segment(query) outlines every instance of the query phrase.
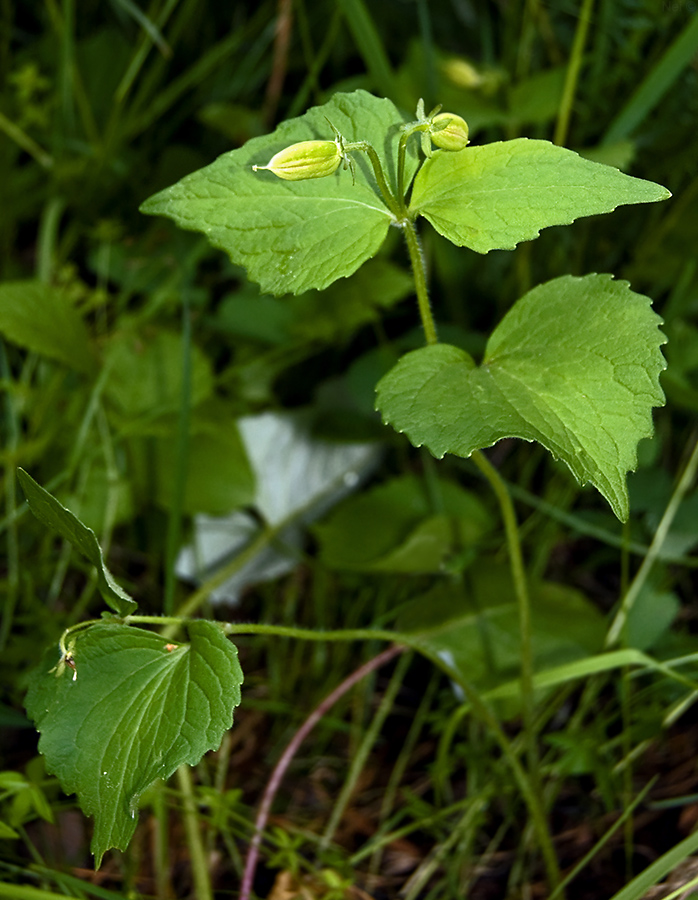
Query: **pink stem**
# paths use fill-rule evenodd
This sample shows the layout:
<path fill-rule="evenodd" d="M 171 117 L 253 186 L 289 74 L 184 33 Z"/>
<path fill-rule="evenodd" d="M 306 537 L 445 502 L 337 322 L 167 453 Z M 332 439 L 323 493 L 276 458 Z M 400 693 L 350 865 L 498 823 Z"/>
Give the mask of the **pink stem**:
<path fill-rule="evenodd" d="M 302 743 L 317 723 L 342 696 L 369 673 L 379 668 L 403 652 L 405 648 L 400 646 L 392 646 L 364 664 L 350 675 L 322 701 L 316 709 L 311 713 L 292 738 L 276 765 L 266 786 L 255 822 L 255 831 L 249 847 L 239 896 L 241 900 L 250 900 L 263 832 L 266 826 L 273 801 L 287 769 Z"/>

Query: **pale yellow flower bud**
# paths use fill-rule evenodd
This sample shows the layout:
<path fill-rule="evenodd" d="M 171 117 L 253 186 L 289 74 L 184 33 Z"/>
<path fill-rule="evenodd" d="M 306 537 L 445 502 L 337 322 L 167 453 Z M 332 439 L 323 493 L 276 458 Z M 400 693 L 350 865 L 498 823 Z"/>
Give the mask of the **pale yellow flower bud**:
<path fill-rule="evenodd" d="M 325 177 L 334 173 L 344 158 L 344 154 L 336 141 L 318 140 L 313 140 L 294 144 L 276 153 L 266 166 L 252 165 L 253 171 L 268 170 L 280 178 L 291 181 Z"/>
<path fill-rule="evenodd" d="M 439 113 L 432 121 L 432 127 L 437 126 L 431 133 L 431 140 L 437 147 L 449 151 L 459 151 L 465 148 L 469 141 L 469 132 L 468 125 L 462 117 L 451 113 Z"/>
<path fill-rule="evenodd" d="M 442 70 L 448 79 L 460 88 L 471 89 L 479 87 L 482 84 L 483 78 L 481 74 L 472 64 L 461 58 L 454 58 L 445 62 L 442 66 Z"/>

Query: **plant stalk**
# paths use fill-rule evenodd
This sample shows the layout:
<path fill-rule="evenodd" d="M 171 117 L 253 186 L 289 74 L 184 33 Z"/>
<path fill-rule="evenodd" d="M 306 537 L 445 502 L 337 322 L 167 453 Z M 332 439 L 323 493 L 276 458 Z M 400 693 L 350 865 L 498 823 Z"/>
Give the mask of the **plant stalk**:
<path fill-rule="evenodd" d="M 400 218 L 401 214 L 400 203 L 393 194 L 387 182 L 380 159 L 374 147 L 368 141 L 359 141 L 346 144 L 344 150 L 349 151 L 356 150 L 364 152 L 367 154 L 371 163 L 377 183 L 386 204 L 396 218 Z"/>
<path fill-rule="evenodd" d="M 630 586 L 612 623 L 605 642 L 606 649 L 613 647 L 619 640 L 625 627 L 629 614 L 644 586 L 667 538 L 671 525 L 678 511 L 681 502 L 694 480 L 698 466 L 698 441 L 697 441 L 682 475 L 660 521 L 648 551 Z"/>
<path fill-rule="evenodd" d="M 400 223 L 403 229 L 409 253 L 413 271 L 420 315 L 424 330 L 426 343 L 430 345 L 438 343 L 438 339 L 429 301 L 425 272 L 424 260 L 415 225 L 406 215 Z"/>
<path fill-rule="evenodd" d="M 184 822 L 191 863 L 194 886 L 194 894 L 198 900 L 213 900 L 213 895 L 202 837 L 190 769 L 188 765 L 182 765 L 177 770 L 177 777 L 182 795 L 184 815 Z"/>
<path fill-rule="evenodd" d="M 480 450 L 472 453 L 473 462 L 489 482 L 498 500 L 504 523 L 511 569 L 518 609 L 520 633 L 520 669 L 522 720 L 528 767 L 527 785 L 531 786 L 535 800 L 535 810 L 529 805 L 534 825 L 545 861 L 551 888 L 555 888 L 560 878 L 559 871 L 544 810 L 538 799 L 542 796 L 540 780 L 540 763 L 534 717 L 534 665 L 532 643 L 532 629 L 530 600 L 514 506 L 505 483 L 495 468 Z"/>
<path fill-rule="evenodd" d="M 559 869 L 544 809 L 540 800 L 539 760 L 533 711 L 534 686 L 533 681 L 534 668 L 533 663 L 530 602 L 514 506 L 505 483 L 497 471 L 480 451 L 472 453 L 472 459 L 490 484 L 498 500 L 503 518 L 518 609 L 521 638 L 521 696 L 523 729 L 527 753 L 528 775 L 524 770 L 492 713 L 472 688 L 467 688 L 466 692 L 473 708 L 493 731 L 512 767 L 512 771 L 528 806 L 534 828 L 537 835 L 551 889 L 555 888 L 560 880 Z M 419 306 L 427 343 L 434 345 L 438 340 L 429 304 L 423 260 L 414 223 L 406 217 L 402 222 L 412 263 Z"/>
<path fill-rule="evenodd" d="M 534 668 L 532 646 L 532 631 L 529 595 L 514 507 L 505 483 L 495 468 L 481 451 L 474 451 L 471 459 L 488 481 L 497 498 L 504 523 L 511 569 L 518 609 L 521 645 L 520 666 L 522 717 L 526 739 L 528 763 L 532 774 L 538 771 L 539 765 L 538 751 L 533 720 Z"/>
<path fill-rule="evenodd" d="M 593 9 L 593 0 L 584 0 L 579 16 L 576 29 L 569 63 L 566 74 L 563 92 L 554 134 L 554 143 L 559 146 L 563 146 L 566 142 L 574 99 L 584 52 L 584 47 Z"/>

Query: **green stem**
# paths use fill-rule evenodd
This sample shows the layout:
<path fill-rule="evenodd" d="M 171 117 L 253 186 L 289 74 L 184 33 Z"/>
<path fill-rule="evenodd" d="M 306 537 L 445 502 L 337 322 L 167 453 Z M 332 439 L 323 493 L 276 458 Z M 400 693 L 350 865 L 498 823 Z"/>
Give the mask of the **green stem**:
<path fill-rule="evenodd" d="M 162 623 L 169 621 L 181 624 L 184 619 L 191 617 L 208 598 L 213 591 L 239 571 L 253 558 L 265 548 L 272 543 L 283 526 L 283 524 L 263 531 L 255 538 L 229 563 L 220 569 L 197 589 L 177 611 L 177 617 L 168 619 L 163 616 Z M 166 631 L 164 636 L 171 636 L 171 632 Z"/>
<path fill-rule="evenodd" d="M 475 451 L 472 455 L 472 460 L 486 478 L 497 498 L 504 523 L 513 582 L 517 601 L 521 639 L 521 688 L 522 718 L 527 741 L 527 750 L 528 760 L 532 773 L 538 771 L 539 760 L 533 720 L 533 683 L 534 669 L 532 647 L 532 632 L 529 595 L 521 548 L 515 511 L 505 483 L 495 468 L 481 451 Z"/>
<path fill-rule="evenodd" d="M 397 641 L 405 646 L 420 647 L 420 637 L 382 629 L 361 629 L 315 630 L 289 626 L 255 623 L 233 623 L 217 622 L 226 635 L 250 635 L 261 634 L 280 637 L 287 637 L 299 640 L 324 641 L 355 641 L 382 640 L 392 642 Z M 175 629 L 186 626 L 189 619 L 177 616 L 153 616 L 133 614 L 124 619 L 125 624 L 143 624 L 169 626 L 167 636 L 173 633 Z M 93 620 L 82 625 L 97 624 L 103 620 Z"/>
<path fill-rule="evenodd" d="M 182 300 L 181 367 L 181 382 L 177 437 L 175 447 L 175 471 L 173 481 L 172 501 L 167 524 L 165 563 L 165 584 L 163 606 L 164 614 L 171 614 L 174 609 L 176 582 L 175 566 L 180 544 L 190 448 L 189 439 L 191 414 L 192 350 L 192 328 L 188 285 L 183 285 L 181 293 Z"/>
<path fill-rule="evenodd" d="M 429 301 L 423 257 L 415 225 L 409 218 L 404 217 L 400 223 L 404 232 L 413 271 L 420 315 L 424 329 L 426 342 L 429 345 L 439 343 Z"/>
<path fill-rule="evenodd" d="M 698 466 L 698 442 L 696 442 L 686 467 L 660 521 L 648 551 L 626 594 L 609 630 L 605 644 L 607 650 L 618 642 L 625 627 L 630 612 L 643 588 L 667 538 L 669 530 L 683 498 L 693 482 Z"/>
<path fill-rule="evenodd" d="M 593 5 L 593 0 L 584 0 L 578 19 L 569 65 L 567 69 L 563 92 L 554 135 L 554 144 L 561 146 L 565 144 L 567 137 L 574 98 L 583 56 L 584 47 L 590 22 Z"/>
<path fill-rule="evenodd" d="M 183 801 L 184 821 L 195 889 L 194 894 L 198 900 L 213 900 L 213 895 L 201 833 L 198 813 L 190 769 L 187 765 L 182 765 L 176 770 Z"/>
<path fill-rule="evenodd" d="M 368 141 L 361 141 L 344 144 L 344 151 L 358 150 L 367 154 L 371 163 L 377 183 L 386 204 L 396 218 L 400 218 L 402 213 L 400 204 L 395 198 L 389 186 L 385 177 L 380 159 L 374 147 Z"/>
<path fill-rule="evenodd" d="M 398 200 L 404 207 L 405 199 L 405 169 L 406 149 L 407 141 L 413 132 L 403 131 L 400 137 L 398 146 L 397 167 L 397 192 Z"/>
<path fill-rule="evenodd" d="M 558 887 L 561 878 L 557 859 L 541 798 L 541 794 L 532 778 L 532 773 L 527 773 L 521 764 L 514 749 L 488 705 L 484 702 L 476 690 L 466 683 L 461 682 L 467 699 L 476 715 L 491 731 L 503 752 L 529 811 L 534 829 L 537 835 L 546 871 L 550 889 L 554 890 Z M 558 896 L 564 899 L 564 895 L 558 891 Z"/>
<path fill-rule="evenodd" d="M 161 783 L 154 786 L 152 803 L 154 816 L 153 855 L 153 866 L 155 873 L 158 900 L 165 900 L 172 897 L 172 888 L 169 875 L 170 868 L 168 834 L 168 810 L 165 795 L 165 784 Z"/>
<path fill-rule="evenodd" d="M 397 664 L 388 686 L 382 698 L 373 720 L 364 735 L 359 746 L 353 755 L 350 771 L 334 805 L 320 842 L 321 849 L 327 849 L 337 829 L 355 789 L 370 752 L 376 741 L 387 716 L 392 709 L 398 690 L 402 687 L 406 671 L 412 660 L 412 654 L 403 654 Z"/>
<path fill-rule="evenodd" d="M 539 799 L 542 795 L 539 773 L 540 765 L 534 717 L 534 665 L 532 645 L 532 630 L 530 601 L 514 506 L 504 481 L 485 455 L 476 450 L 471 456 L 475 464 L 488 481 L 497 498 L 504 523 L 511 569 L 518 609 L 520 633 L 520 670 L 522 717 L 523 730 L 529 771 L 526 783 L 532 790 L 535 801 L 535 809 L 528 804 L 545 861 L 551 888 L 556 887 L 560 877 L 546 818 Z"/>

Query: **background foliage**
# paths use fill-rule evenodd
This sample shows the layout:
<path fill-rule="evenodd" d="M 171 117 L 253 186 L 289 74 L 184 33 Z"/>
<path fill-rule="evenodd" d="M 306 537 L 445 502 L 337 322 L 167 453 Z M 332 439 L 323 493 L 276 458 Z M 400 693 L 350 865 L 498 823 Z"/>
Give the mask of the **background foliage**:
<path fill-rule="evenodd" d="M 385 672 L 326 716 L 299 758 L 264 847 L 265 866 L 254 888 L 264 896 L 280 873 L 315 896 L 515 896 L 541 877 L 518 790 L 490 732 L 468 717 L 456 684 L 461 677 L 495 693 L 497 714 L 516 728 L 517 638 L 498 510 L 474 467 L 454 458 L 438 464 L 382 427 L 373 411 L 373 385 L 403 351 L 420 346 L 406 257 L 392 233 L 375 260 L 325 291 L 278 298 L 263 294 L 203 238 L 137 212 L 144 198 L 339 90 L 368 89 L 411 115 L 419 96 L 465 117 L 475 144 L 522 136 L 552 140 L 670 188 L 674 199 L 550 229 L 513 252 L 471 253 L 421 229 L 440 336 L 480 358 L 489 335 L 515 299 L 553 276 L 611 272 L 654 300 L 667 336 L 666 408 L 655 412 L 655 438 L 641 445 L 639 470 L 631 479 L 631 518 L 624 531 L 596 492 L 583 490 L 537 445 L 502 441 L 489 455 L 514 491 L 533 589 L 536 668 L 570 667 L 568 677 L 541 695 L 536 714 L 548 806 L 562 867 L 573 867 L 657 774 L 659 779 L 569 889 L 569 897 L 608 897 L 645 864 L 644 845 L 661 854 L 684 838 L 694 819 L 694 688 L 651 664 L 633 678 L 616 668 L 579 683 L 587 659 L 602 649 L 608 617 L 645 557 L 691 448 L 698 397 L 697 16 L 691 4 L 609 0 L 577 4 L 336 0 L 221 4 L 196 0 L 162 0 L 143 8 L 126 0 L 47 0 L 0 7 L 0 301 L 3 493 L 2 542 L 0 849 L 3 881 L 17 898 L 24 885 L 81 896 L 187 896 L 190 867 L 178 811 L 194 810 L 220 897 L 236 892 L 257 803 L 272 764 L 305 716 L 342 678 L 379 650 L 376 643 L 314 644 L 256 637 L 239 642 L 246 680 L 236 726 L 198 768 L 191 793 L 182 782 L 151 791 L 130 851 L 106 858 L 107 884 L 91 880 L 88 824 L 45 772 L 22 707 L 27 675 L 67 625 L 100 612 L 97 574 L 27 513 L 15 476 L 20 464 L 95 530 L 114 576 L 154 615 L 180 608 L 196 583 L 223 571 L 201 608 L 214 617 L 322 628 L 397 627 L 416 632 L 424 654 L 447 668 L 456 685 L 420 656 Z M 692 677 L 698 495 L 688 489 L 656 553 L 626 629 L 626 660 L 684 661 L 681 676 Z"/>

